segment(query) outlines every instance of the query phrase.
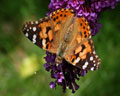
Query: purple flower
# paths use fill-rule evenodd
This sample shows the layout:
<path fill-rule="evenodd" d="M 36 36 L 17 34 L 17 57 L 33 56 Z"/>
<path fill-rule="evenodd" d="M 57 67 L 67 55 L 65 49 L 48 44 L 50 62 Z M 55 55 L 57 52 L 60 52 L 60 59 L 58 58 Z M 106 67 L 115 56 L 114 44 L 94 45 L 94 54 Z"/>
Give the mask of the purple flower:
<path fill-rule="evenodd" d="M 63 72 L 59 72 L 55 74 L 55 78 L 56 78 L 58 83 L 62 83 L 62 82 L 64 79 Z"/>
<path fill-rule="evenodd" d="M 99 31 L 102 26 L 102 24 L 100 23 L 98 23 L 100 13 L 105 10 L 111 8 L 113 9 L 117 4 L 120 0 L 51 0 L 51 1 L 48 7 L 50 10 L 51 11 L 46 14 L 48 15 L 52 12 L 60 8 L 70 8 L 76 11 L 77 16 L 79 17 L 84 16 L 89 23 L 91 29 L 92 35 L 96 35 Z M 50 82 L 50 88 L 52 88 L 52 89 L 56 87 L 56 85 L 59 85 L 63 87 L 63 90 L 65 93 L 66 89 L 67 88 L 68 88 L 72 90 L 72 94 L 73 93 L 77 90 L 78 90 L 79 86 L 77 85 L 75 81 L 80 79 L 80 75 L 81 77 L 85 75 L 86 75 L 87 71 L 85 70 L 80 69 L 74 66 L 73 66 L 64 60 L 63 60 L 61 64 L 57 64 L 55 60 L 56 56 L 57 55 L 47 52 L 46 51 L 47 56 L 45 57 L 46 63 L 47 64 L 44 64 L 45 69 L 49 72 L 51 72 L 51 77 L 55 79 L 55 81 Z"/>
<path fill-rule="evenodd" d="M 50 84 L 50 88 L 52 88 L 52 89 L 56 87 L 56 83 L 55 82 L 51 82 Z"/>

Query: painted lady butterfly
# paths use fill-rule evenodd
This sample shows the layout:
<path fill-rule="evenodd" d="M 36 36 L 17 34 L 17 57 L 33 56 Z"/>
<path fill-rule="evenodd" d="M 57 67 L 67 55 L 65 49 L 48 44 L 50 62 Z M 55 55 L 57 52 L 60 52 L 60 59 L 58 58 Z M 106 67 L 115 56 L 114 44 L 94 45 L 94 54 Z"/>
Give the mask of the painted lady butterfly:
<path fill-rule="evenodd" d="M 92 71 L 98 69 L 100 65 L 100 60 L 98 56 L 96 54 L 94 47 L 93 42 L 91 38 L 91 33 L 90 28 L 88 23 L 85 19 L 84 17 L 78 18 L 75 13 L 72 9 L 60 9 L 50 14 L 50 16 L 44 18 L 39 20 L 40 21 L 28 22 L 26 23 L 23 28 L 23 31 L 26 37 L 30 39 L 33 43 L 37 45 L 41 48 L 49 52 L 56 54 L 56 62 L 61 63 L 62 61 L 62 59 L 64 59 L 71 64 L 79 68 L 86 70 L 90 70 Z"/>

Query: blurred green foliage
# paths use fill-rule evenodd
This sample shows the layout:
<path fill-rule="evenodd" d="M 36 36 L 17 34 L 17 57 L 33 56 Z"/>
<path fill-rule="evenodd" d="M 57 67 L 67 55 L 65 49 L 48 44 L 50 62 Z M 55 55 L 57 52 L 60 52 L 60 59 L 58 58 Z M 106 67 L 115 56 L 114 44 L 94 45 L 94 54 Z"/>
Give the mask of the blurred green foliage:
<path fill-rule="evenodd" d="M 18 0 L 20 1 L 15 0 L 9 1 L 11 0 L 1 0 L 0 3 L 0 96 L 89 96 L 120 96 L 120 73 L 119 75 L 120 69 L 120 59 L 119 61 L 120 53 L 120 18 L 120 3 L 115 9 L 111 10 L 108 10 L 102 13 L 100 17 L 100 21 L 103 25 L 99 33 L 95 36 L 93 38 L 97 53 L 98 53 L 102 61 L 101 66 L 101 67 L 98 71 L 92 72 L 88 72 L 88 74 L 84 77 L 82 77 L 78 83 L 80 86 L 79 90 L 74 94 L 70 93 L 72 92 L 68 90 L 65 94 L 62 92 L 62 88 L 58 86 L 55 91 L 51 89 L 50 90 L 49 85 L 50 80 L 51 82 L 50 73 L 46 72 L 43 66 L 45 62 L 43 58 L 45 56 L 45 52 L 33 44 L 27 39 L 25 37 L 22 32 L 22 27 L 25 21 L 30 20 L 37 20 L 40 18 L 44 17 L 48 11 L 48 8 L 49 0 L 44 1 L 42 0 Z"/>

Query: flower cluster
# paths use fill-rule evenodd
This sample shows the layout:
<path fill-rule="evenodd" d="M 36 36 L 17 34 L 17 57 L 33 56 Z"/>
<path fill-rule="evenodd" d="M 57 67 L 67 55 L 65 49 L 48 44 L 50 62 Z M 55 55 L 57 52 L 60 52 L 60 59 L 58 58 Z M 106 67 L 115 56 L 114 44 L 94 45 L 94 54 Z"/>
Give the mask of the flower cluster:
<path fill-rule="evenodd" d="M 120 3 L 120 0 L 51 0 L 50 5 L 49 3 L 49 8 L 51 11 L 49 13 L 54 11 L 60 8 L 69 8 L 74 9 L 78 17 L 84 16 L 89 23 L 91 29 L 92 35 L 96 35 L 95 34 L 100 31 L 98 30 L 101 28 L 102 24 L 98 23 L 98 21 L 100 13 L 106 9 L 110 8 L 114 8 L 119 1 Z M 88 72 L 80 69 L 73 66 L 64 60 L 63 61 L 62 63 L 57 65 L 55 60 L 56 56 L 55 54 L 50 54 L 52 53 L 46 52 L 47 56 L 45 57 L 46 63 L 44 66 L 46 70 L 51 72 L 51 77 L 55 79 L 55 81 L 50 83 L 50 88 L 55 88 L 56 86 L 56 84 L 61 85 L 63 88 L 64 93 L 66 89 L 67 88 L 71 89 L 73 93 L 80 87 L 76 84 L 75 80 L 79 80 L 80 75 L 81 76 L 83 76 Z"/>
<path fill-rule="evenodd" d="M 84 76 L 86 73 L 86 71 L 82 70 L 81 70 L 78 68 L 74 67 L 70 64 L 68 64 L 64 59 L 63 62 L 61 64 L 57 65 L 55 62 L 55 56 L 56 58 L 55 54 L 52 54 L 48 52 L 46 52 L 47 56 L 46 55 L 45 59 L 47 63 L 45 64 L 44 65 L 44 66 L 47 71 L 51 71 L 51 77 L 55 79 L 55 81 L 50 83 L 50 88 L 55 88 L 56 86 L 56 84 L 61 85 L 63 88 L 64 93 L 67 87 L 72 90 L 72 94 L 73 93 L 80 87 L 76 84 L 75 80 L 77 79 L 78 81 L 80 76 Z"/>

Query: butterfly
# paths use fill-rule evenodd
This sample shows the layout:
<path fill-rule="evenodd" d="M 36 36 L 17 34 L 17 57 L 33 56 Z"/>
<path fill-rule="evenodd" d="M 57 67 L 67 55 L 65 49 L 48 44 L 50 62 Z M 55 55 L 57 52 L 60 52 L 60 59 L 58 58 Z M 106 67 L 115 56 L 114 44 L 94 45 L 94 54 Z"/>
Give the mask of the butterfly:
<path fill-rule="evenodd" d="M 69 9 L 65 9 L 61 8 L 63 9 L 59 9 L 53 12 L 48 16 L 43 18 L 38 21 L 26 22 L 26 23 L 23 27 L 23 31 L 26 37 L 30 40 L 35 44 L 44 50 L 54 54 L 56 54 L 56 62 L 60 64 L 64 58 L 68 63 L 72 64 L 72 65 L 84 70 L 90 70 L 92 71 L 98 69 L 100 66 L 101 61 L 95 51 L 93 41 L 91 38 L 91 33 L 89 24 L 85 18 L 83 17 L 77 17 L 77 16 L 74 11 L 75 10 Z"/>

